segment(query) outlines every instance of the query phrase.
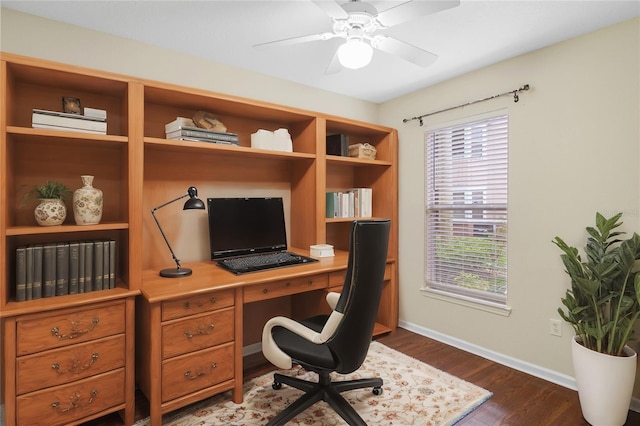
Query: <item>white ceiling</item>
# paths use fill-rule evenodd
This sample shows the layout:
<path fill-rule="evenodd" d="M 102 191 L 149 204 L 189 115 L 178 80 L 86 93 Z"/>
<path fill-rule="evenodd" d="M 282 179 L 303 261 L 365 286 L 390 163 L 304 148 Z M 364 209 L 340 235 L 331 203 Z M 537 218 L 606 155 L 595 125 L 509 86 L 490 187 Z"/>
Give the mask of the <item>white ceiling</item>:
<path fill-rule="evenodd" d="M 286 38 L 331 31 L 332 21 L 321 9 L 309 0 L 281 1 L 40 1 L 2 1 L 0 5 L 7 8 L 112 34 L 322 89 L 377 103 L 420 89 L 482 67 L 608 26 L 640 16 L 640 0 L 498 1 L 462 0 L 460 6 L 436 14 L 420 17 L 388 29 L 385 33 L 438 55 L 437 62 L 426 69 L 376 50 L 371 65 L 359 70 L 344 70 L 328 76 L 325 71 L 340 41 L 336 39 L 257 50 L 252 45 Z M 403 1 L 370 1 L 380 12 Z"/>

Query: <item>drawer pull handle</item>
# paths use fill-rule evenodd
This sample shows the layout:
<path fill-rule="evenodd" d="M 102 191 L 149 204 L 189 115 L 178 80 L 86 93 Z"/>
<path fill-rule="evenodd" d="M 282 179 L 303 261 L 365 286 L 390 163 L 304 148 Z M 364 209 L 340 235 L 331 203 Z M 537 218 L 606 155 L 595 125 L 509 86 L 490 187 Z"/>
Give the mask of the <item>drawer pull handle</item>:
<path fill-rule="evenodd" d="M 307 286 L 312 286 L 313 285 L 313 281 L 309 280 L 307 283 Z"/>
<path fill-rule="evenodd" d="M 60 340 L 67 339 L 73 339 L 77 337 L 81 336 L 92 331 L 96 326 L 99 322 L 99 317 L 94 317 L 91 324 L 88 329 L 82 330 L 78 328 L 80 325 L 78 321 L 72 321 L 72 325 L 70 333 L 65 335 L 60 333 L 60 329 L 57 327 L 53 327 L 51 330 L 51 334 L 56 337 Z"/>
<path fill-rule="evenodd" d="M 99 353 L 93 353 L 90 361 L 86 364 L 82 365 L 81 360 L 73 359 L 71 366 L 67 371 L 60 370 L 60 363 L 55 363 L 51 365 L 52 369 L 56 370 L 56 372 L 60 375 L 68 373 L 78 373 L 89 368 L 93 365 L 95 361 L 97 361 L 99 357 Z"/>
<path fill-rule="evenodd" d="M 91 395 L 86 404 L 82 404 L 79 402 L 81 394 L 77 391 L 70 397 L 70 402 L 68 408 L 62 408 L 60 402 L 58 401 L 52 403 L 51 406 L 59 411 L 59 412 L 64 413 L 80 408 L 90 405 L 98 394 L 98 391 L 95 389 L 91 391 Z"/>
<path fill-rule="evenodd" d="M 189 370 L 184 373 L 184 377 L 189 380 L 194 380 L 202 376 L 212 373 L 213 371 L 217 366 L 216 362 L 212 362 L 210 366 L 209 371 L 201 371 L 197 372 L 194 376 L 191 371 L 192 370 Z"/>
<path fill-rule="evenodd" d="M 185 336 L 190 339 L 198 335 L 207 335 L 211 334 L 216 325 L 212 323 L 207 326 L 201 325 L 203 324 L 198 325 L 197 329 L 193 332 L 190 330 L 186 330 L 184 333 Z"/>
<path fill-rule="evenodd" d="M 263 294 L 267 294 L 269 290 L 265 288 L 264 290 L 263 288 Z"/>
<path fill-rule="evenodd" d="M 184 304 L 184 308 L 187 309 L 191 308 L 191 302 L 185 302 Z M 210 300 L 211 305 L 212 304 L 215 304 L 217 300 L 217 298 L 216 297 L 212 297 Z M 201 307 L 205 305 L 202 303 L 199 304 L 197 304 L 197 307 Z"/>

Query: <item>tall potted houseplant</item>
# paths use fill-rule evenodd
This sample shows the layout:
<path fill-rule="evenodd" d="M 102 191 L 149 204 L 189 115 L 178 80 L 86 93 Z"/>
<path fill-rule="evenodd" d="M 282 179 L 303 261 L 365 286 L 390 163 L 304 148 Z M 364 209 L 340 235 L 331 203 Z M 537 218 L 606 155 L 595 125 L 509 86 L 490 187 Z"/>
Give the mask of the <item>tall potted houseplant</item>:
<path fill-rule="evenodd" d="M 571 277 L 571 286 L 561 300 L 563 307 L 558 309 L 561 318 L 572 326 L 576 334 L 572 342 L 572 351 L 575 376 L 583 415 L 590 424 L 612 426 L 625 424 L 634 385 L 637 354 L 627 345 L 632 337 L 634 324 L 640 315 L 640 278 L 635 265 L 640 256 L 640 237 L 636 232 L 629 239 L 620 239 L 624 233 L 615 230 L 622 224 L 621 220 L 622 212 L 606 219 L 602 214 L 596 213 L 596 227 L 586 227 L 588 235 L 584 251 L 586 258 L 582 259 L 578 250 L 556 236 L 553 241 L 562 251 L 561 257 L 567 274 Z"/>

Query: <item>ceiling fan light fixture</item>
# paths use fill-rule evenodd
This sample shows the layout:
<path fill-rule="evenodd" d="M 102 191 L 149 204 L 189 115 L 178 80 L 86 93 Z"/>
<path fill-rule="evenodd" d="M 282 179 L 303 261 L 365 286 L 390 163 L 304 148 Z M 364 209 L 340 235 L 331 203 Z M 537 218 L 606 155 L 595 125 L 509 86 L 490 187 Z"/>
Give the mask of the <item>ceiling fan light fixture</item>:
<path fill-rule="evenodd" d="M 364 67 L 370 63 L 373 55 L 373 49 L 371 45 L 358 38 L 351 38 L 339 47 L 337 53 L 340 64 L 345 67 L 351 69 L 359 69 Z"/>

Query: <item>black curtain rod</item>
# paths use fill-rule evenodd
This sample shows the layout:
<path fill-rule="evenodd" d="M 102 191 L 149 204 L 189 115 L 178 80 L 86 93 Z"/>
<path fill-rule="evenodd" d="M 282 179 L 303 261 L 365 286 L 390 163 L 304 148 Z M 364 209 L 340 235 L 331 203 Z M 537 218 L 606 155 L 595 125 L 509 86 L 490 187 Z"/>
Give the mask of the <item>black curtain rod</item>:
<path fill-rule="evenodd" d="M 423 126 L 423 118 L 440 113 L 463 107 L 477 103 L 486 101 L 507 95 L 513 95 L 514 103 L 519 101 L 518 93 L 529 90 L 529 84 L 526 84 L 518 89 L 513 90 L 481 99 L 476 100 L 463 104 L 448 108 L 414 117 L 402 119 L 404 124 L 410 121 L 417 120 L 419 121 L 420 126 Z"/>

